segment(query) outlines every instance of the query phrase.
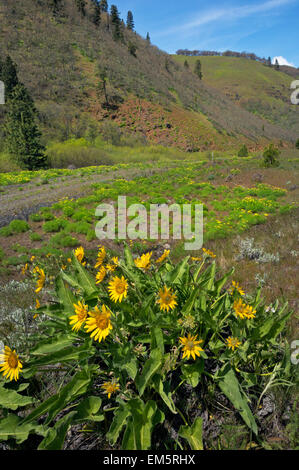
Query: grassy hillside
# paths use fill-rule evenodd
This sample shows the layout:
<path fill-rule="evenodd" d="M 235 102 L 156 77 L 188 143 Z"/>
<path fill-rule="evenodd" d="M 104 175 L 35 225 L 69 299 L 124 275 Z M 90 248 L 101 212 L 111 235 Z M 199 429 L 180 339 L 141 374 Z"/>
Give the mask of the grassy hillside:
<path fill-rule="evenodd" d="M 215 88 L 220 91 L 228 98 L 235 103 L 254 114 L 268 120 L 270 123 L 275 124 L 283 128 L 298 132 L 299 126 L 299 108 L 291 104 L 290 97 L 291 93 L 290 86 L 292 81 L 299 77 L 299 71 L 293 68 L 293 79 L 289 73 L 289 68 L 283 68 L 279 71 L 264 65 L 258 62 L 241 58 L 212 56 L 210 57 L 200 57 L 203 71 L 203 83 Z M 197 59 L 196 57 L 189 57 L 187 60 L 192 71 Z M 187 58 L 181 56 L 173 56 L 178 63 L 183 64 Z"/>
<path fill-rule="evenodd" d="M 249 69 L 231 80 L 232 70 L 219 57 L 219 67 L 216 62 L 211 68 L 204 62 L 204 80 L 200 81 L 196 75 L 181 64 L 181 58 L 169 56 L 133 32 L 124 29 L 124 41 L 114 41 L 108 14 L 103 16 L 100 28 L 91 22 L 92 6 L 91 0 L 87 4 L 85 18 L 79 13 L 74 0 L 64 0 L 64 6 L 59 15 L 54 16 L 47 0 L 23 0 L 16 8 L 14 0 L 0 0 L 1 39 L 1 55 L 10 54 L 18 66 L 20 79 L 29 89 L 39 110 L 41 126 L 46 143 L 74 138 L 88 137 L 92 139 L 102 132 L 106 122 L 114 121 L 123 132 L 132 134 L 140 139 L 151 143 L 178 147 L 183 150 L 192 151 L 212 149 L 238 148 L 243 141 L 253 150 L 258 150 L 272 140 L 292 145 L 297 138 L 298 118 L 298 109 L 291 109 L 287 102 L 287 88 L 290 77 L 283 73 L 276 73 L 261 66 L 261 89 L 265 75 L 271 89 L 273 76 L 282 76 L 274 91 L 278 96 L 259 95 L 252 86 L 253 93 L 242 102 L 232 99 L 234 93 L 244 94 L 241 77 L 254 75 L 257 64 L 250 61 L 239 62 Z M 107 79 L 107 91 L 110 107 L 105 106 L 102 75 Z M 136 55 L 132 55 L 129 50 L 130 43 L 136 45 Z M 270 120 L 268 108 L 274 114 Z M 223 79 L 227 84 L 223 92 Z"/>

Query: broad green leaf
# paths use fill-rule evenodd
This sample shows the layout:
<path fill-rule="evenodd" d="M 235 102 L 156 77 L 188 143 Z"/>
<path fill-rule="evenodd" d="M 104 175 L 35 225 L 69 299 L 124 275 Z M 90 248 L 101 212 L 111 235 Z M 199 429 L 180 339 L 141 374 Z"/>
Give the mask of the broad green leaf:
<path fill-rule="evenodd" d="M 122 445 L 122 450 L 137 450 L 137 447 L 135 438 L 134 425 L 132 417 L 130 417 L 127 423 L 127 425 L 123 436 Z"/>
<path fill-rule="evenodd" d="M 95 280 L 77 259 L 75 255 L 74 254 L 72 255 L 73 261 L 73 265 L 75 268 L 77 272 L 78 279 L 81 289 L 82 287 L 87 296 L 90 296 L 96 292 L 98 292 L 98 290 L 96 286 Z"/>
<path fill-rule="evenodd" d="M 24 396 L 20 394 L 14 390 L 10 390 L 0 386 L 0 409 L 1 407 L 13 410 L 17 410 L 17 408 L 26 406 L 32 403 L 34 399 L 30 398 L 32 397 Z"/>
<path fill-rule="evenodd" d="M 27 389 L 28 388 L 30 384 L 28 383 L 21 383 L 18 388 L 17 391 L 18 392 L 20 393 L 21 392 Z"/>
<path fill-rule="evenodd" d="M 165 282 L 167 283 L 180 285 L 185 272 L 188 268 L 188 262 L 191 256 L 187 256 L 169 273 L 165 276 Z"/>
<path fill-rule="evenodd" d="M 183 315 L 187 315 L 188 313 L 192 311 L 194 304 L 200 292 L 200 290 L 198 286 L 196 286 L 192 292 L 190 296 L 183 307 L 181 312 Z"/>
<path fill-rule="evenodd" d="M 151 330 L 151 338 L 152 336 L 151 345 L 151 350 L 158 348 L 163 355 L 164 353 L 164 342 L 162 329 L 159 326 L 155 325 L 157 326 L 153 326 Z"/>
<path fill-rule="evenodd" d="M 197 286 L 202 290 L 214 290 L 214 282 L 216 269 L 216 265 L 214 261 L 203 273 L 199 279 L 197 283 Z"/>
<path fill-rule="evenodd" d="M 124 250 L 124 255 L 126 266 L 129 268 L 131 268 L 135 266 L 132 254 L 130 249 L 126 244 Z"/>
<path fill-rule="evenodd" d="M 85 369 L 75 374 L 71 381 L 59 391 L 59 392 L 48 399 L 40 405 L 34 410 L 24 419 L 23 423 L 31 422 L 46 413 L 48 413 L 48 417 L 46 421 L 46 424 L 50 423 L 53 418 L 71 402 L 80 396 L 87 392 L 91 381 L 92 370 Z"/>
<path fill-rule="evenodd" d="M 241 389 L 240 385 L 234 372 L 228 364 L 219 372 L 218 379 L 218 385 L 222 391 L 235 407 L 236 411 L 238 411 L 249 428 L 257 435 L 258 431 L 256 423 L 253 415 L 248 405 L 247 398 L 243 391 Z"/>
<path fill-rule="evenodd" d="M 200 380 L 201 376 L 201 375 L 204 369 L 204 362 L 202 358 L 198 358 L 193 364 L 184 364 L 181 366 L 181 370 L 183 375 L 183 377 L 194 389 L 198 384 Z"/>
<path fill-rule="evenodd" d="M 288 312 L 287 314 L 280 318 L 279 317 L 284 311 L 289 303 L 285 303 L 281 310 L 277 315 L 273 315 L 264 322 L 259 327 L 254 330 L 253 336 L 255 340 L 259 340 L 263 338 L 270 340 L 276 338 L 278 334 L 282 331 L 287 321 L 293 313 L 292 311 Z"/>
<path fill-rule="evenodd" d="M 55 423 L 54 427 L 49 429 L 45 437 L 38 447 L 38 450 L 62 450 L 67 432 L 76 412 L 71 412 Z"/>
<path fill-rule="evenodd" d="M 129 406 L 125 405 L 117 409 L 114 414 L 114 417 L 109 430 L 106 436 L 109 441 L 113 444 L 115 444 L 118 438 L 120 433 L 125 425 L 127 421 L 128 416 L 130 416 L 131 412 Z"/>
<path fill-rule="evenodd" d="M 220 279 L 219 280 L 215 282 L 215 289 L 218 297 L 221 291 L 221 290 L 228 280 L 233 274 L 235 270 L 235 268 L 232 268 L 229 272 Z"/>
<path fill-rule="evenodd" d="M 77 289 L 82 289 L 82 287 L 78 281 L 78 279 L 72 275 L 67 275 L 63 270 L 60 274 L 61 278 L 68 284 L 74 288 Z"/>
<path fill-rule="evenodd" d="M 157 393 L 159 393 L 162 399 L 167 406 L 173 414 L 177 414 L 176 408 L 173 401 L 169 383 L 170 382 L 164 381 L 160 375 L 156 374 L 153 378 L 153 386 Z"/>
<path fill-rule="evenodd" d="M 207 290 L 211 291 L 214 290 L 214 284 L 216 269 L 216 264 L 214 261 L 211 266 L 211 271 L 209 280 L 207 284 Z"/>
<path fill-rule="evenodd" d="M 32 356 L 48 354 L 59 351 L 72 345 L 74 341 L 74 336 L 69 334 L 62 334 L 56 336 L 53 338 L 46 338 L 45 340 L 39 341 L 36 347 L 30 350 L 30 355 Z"/>
<path fill-rule="evenodd" d="M 129 421 L 125 432 L 122 446 L 123 450 L 146 450 L 151 448 L 151 436 L 154 426 L 164 419 L 164 415 L 158 410 L 156 402 L 151 400 L 144 404 L 142 400 L 138 398 L 129 401 L 126 405 L 130 408 L 132 417 Z"/>
<path fill-rule="evenodd" d="M 86 343 L 81 346 L 77 347 L 73 346 L 62 349 L 56 352 L 52 352 L 46 355 L 33 359 L 28 363 L 28 367 L 35 367 L 44 365 L 55 364 L 60 364 L 74 361 L 78 362 L 85 361 L 94 355 L 95 351 L 95 347 L 90 347 L 88 340 Z"/>
<path fill-rule="evenodd" d="M 88 421 L 100 422 L 104 420 L 104 415 L 99 412 L 102 403 L 102 399 L 97 396 L 89 396 L 80 403 L 76 408 L 76 413 L 73 419 L 77 422 Z"/>
<path fill-rule="evenodd" d="M 56 284 L 56 292 L 58 297 L 60 301 L 63 305 L 65 314 L 66 313 L 73 313 L 74 311 L 74 303 L 78 303 L 75 297 L 69 287 L 66 287 L 65 283 L 61 275 L 57 277 Z"/>
<path fill-rule="evenodd" d="M 162 363 L 162 354 L 160 350 L 158 349 L 154 349 L 156 350 L 152 350 L 150 357 L 146 362 L 145 364 L 141 375 L 137 377 L 136 381 L 136 385 L 139 392 L 140 396 L 142 396 L 144 392 L 146 387 L 149 383 L 153 375 L 157 372 L 160 367 Z"/>
<path fill-rule="evenodd" d="M 179 430 L 179 436 L 180 436 L 187 440 L 192 450 L 203 450 L 202 429 L 202 418 L 198 417 L 199 418 L 196 418 L 192 426 L 181 426 Z"/>
<path fill-rule="evenodd" d="M 267 337 L 268 338 L 272 340 L 273 340 L 281 333 L 285 326 L 288 319 L 292 316 L 293 312 L 294 311 L 291 311 L 289 312 L 281 318 L 276 320 L 275 324 L 274 324 L 269 333 Z"/>
<path fill-rule="evenodd" d="M 44 436 L 46 432 L 46 428 L 42 425 L 38 425 L 35 423 L 31 423 L 21 424 L 21 418 L 14 414 L 11 414 L 6 417 L 0 420 L 0 440 L 5 441 L 8 439 L 14 438 L 18 444 L 24 442 L 28 437 L 31 432 Z"/>
<path fill-rule="evenodd" d="M 137 374 L 138 368 L 138 364 L 137 359 L 134 355 L 130 344 L 126 344 L 125 346 L 117 344 L 110 349 L 112 355 L 113 361 L 113 367 L 116 369 L 125 370 L 128 374 L 131 379 L 135 380 Z"/>

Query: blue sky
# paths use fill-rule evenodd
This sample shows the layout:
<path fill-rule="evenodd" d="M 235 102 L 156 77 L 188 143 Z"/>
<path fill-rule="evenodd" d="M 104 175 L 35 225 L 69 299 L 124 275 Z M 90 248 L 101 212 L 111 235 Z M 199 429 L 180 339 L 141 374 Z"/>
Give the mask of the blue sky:
<path fill-rule="evenodd" d="M 299 68 L 299 0 L 216 0 L 209 2 L 201 0 L 114 0 L 120 11 L 123 18 L 126 19 L 127 11 L 131 9 L 133 13 L 137 32 L 143 36 L 149 31 L 153 43 L 163 50 L 173 54 L 179 48 L 215 50 L 222 51 L 229 49 L 241 52 L 242 51 L 253 52 L 262 57 L 281 57 L 280 62 L 284 59 Z"/>

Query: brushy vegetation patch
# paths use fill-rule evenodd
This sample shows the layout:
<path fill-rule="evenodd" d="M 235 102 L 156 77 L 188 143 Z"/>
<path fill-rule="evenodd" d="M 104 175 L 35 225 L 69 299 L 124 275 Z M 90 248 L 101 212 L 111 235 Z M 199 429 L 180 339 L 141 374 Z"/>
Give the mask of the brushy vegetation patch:
<path fill-rule="evenodd" d="M 217 276 L 217 268 L 210 250 L 204 250 L 202 260 L 187 257 L 176 265 L 172 263 L 167 250 L 155 261 L 151 252 L 134 259 L 129 248 L 125 246 L 123 259 L 112 256 L 102 246 L 94 263 L 95 269 L 87 268 L 83 246 L 76 250 L 56 280 L 51 303 L 36 302 L 36 320 L 39 324 L 39 335 L 30 334 L 26 346 L 21 345 L 16 352 L 6 344 L 2 370 L 5 376 L 0 382 L 0 405 L 4 414 L 0 424 L 2 440 L 12 439 L 19 445 L 26 441 L 30 434 L 38 435 L 38 449 L 63 449 L 68 429 L 75 425 L 87 423 L 113 448 L 130 449 L 171 449 L 198 450 L 209 447 L 205 414 L 217 416 L 220 421 L 228 412 L 234 423 L 242 427 L 244 446 L 263 446 L 267 427 L 260 409 L 277 385 L 286 390 L 293 388 L 296 381 L 296 368 L 290 363 L 290 350 L 285 337 L 285 326 L 292 313 L 285 304 L 280 306 L 278 301 L 269 307 L 263 302 L 260 288 L 252 295 L 246 294 L 240 285 L 233 280 L 233 269 L 222 277 Z M 31 274 L 35 278 L 37 299 L 43 289 L 53 286 L 43 268 L 35 264 L 33 259 Z M 49 369 L 55 370 L 55 383 L 60 384 L 45 396 L 32 392 L 33 384 L 42 379 L 46 383 L 54 374 Z"/>
<path fill-rule="evenodd" d="M 30 228 L 29 224 L 25 221 L 23 220 L 19 220 L 15 219 L 7 226 L 0 229 L 0 235 L 5 237 L 13 234 L 17 234 L 27 232 Z"/>

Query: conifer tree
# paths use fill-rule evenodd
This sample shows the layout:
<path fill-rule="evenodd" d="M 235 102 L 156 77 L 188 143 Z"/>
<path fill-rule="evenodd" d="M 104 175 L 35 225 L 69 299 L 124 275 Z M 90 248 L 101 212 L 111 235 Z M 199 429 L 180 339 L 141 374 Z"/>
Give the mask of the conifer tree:
<path fill-rule="evenodd" d="M 127 18 L 127 29 L 128 29 L 132 31 L 134 31 L 134 26 L 135 28 L 134 22 L 133 15 L 131 11 L 128 11 Z"/>
<path fill-rule="evenodd" d="M 79 12 L 80 12 L 82 16 L 85 16 L 86 14 L 86 0 L 75 0 L 76 2 L 77 7 Z"/>
<path fill-rule="evenodd" d="M 151 39 L 150 38 L 149 32 L 147 32 L 146 41 L 150 44 L 151 43 Z"/>
<path fill-rule="evenodd" d="M 97 26 L 99 26 L 101 22 L 101 9 L 100 5 L 99 0 L 92 0 L 93 2 L 93 8 L 92 19 L 93 23 Z"/>
<path fill-rule="evenodd" d="M 0 79 L 4 82 L 5 88 L 5 94 L 8 99 L 11 95 L 15 87 L 19 82 L 17 72 L 17 66 L 12 60 L 10 56 L 7 56 L 5 61 L 3 63 L 1 69 L 1 75 Z"/>
<path fill-rule="evenodd" d="M 107 13 L 108 11 L 108 4 L 107 0 L 101 0 L 100 2 L 100 6 L 101 12 L 103 12 Z"/>
<path fill-rule="evenodd" d="M 62 8 L 62 0 L 48 0 L 49 2 L 49 7 L 50 7 L 52 11 L 54 16 L 58 16 L 61 12 Z"/>
<path fill-rule="evenodd" d="M 117 40 L 123 39 L 123 35 L 121 27 L 121 21 L 117 7 L 114 5 L 112 5 L 111 8 L 110 13 L 111 23 L 113 27 L 113 37 L 116 41 Z"/>
<path fill-rule="evenodd" d="M 201 80 L 202 80 L 203 74 L 202 75 L 202 70 L 201 61 L 198 59 L 196 62 L 194 71 L 199 78 Z"/>
<path fill-rule="evenodd" d="M 279 63 L 277 59 L 275 61 L 275 69 L 278 70 L 280 69 Z"/>
<path fill-rule="evenodd" d="M 33 170 L 47 167 L 47 159 L 44 153 L 45 149 L 40 140 L 41 134 L 36 123 L 37 113 L 34 103 L 27 89 L 22 84 L 18 84 L 14 88 L 7 103 L 7 111 L 4 125 L 5 145 L 8 152 L 20 160 L 28 170 Z"/>
<path fill-rule="evenodd" d="M 184 66 L 186 69 L 189 69 L 189 62 L 186 60 L 185 59 Z"/>

